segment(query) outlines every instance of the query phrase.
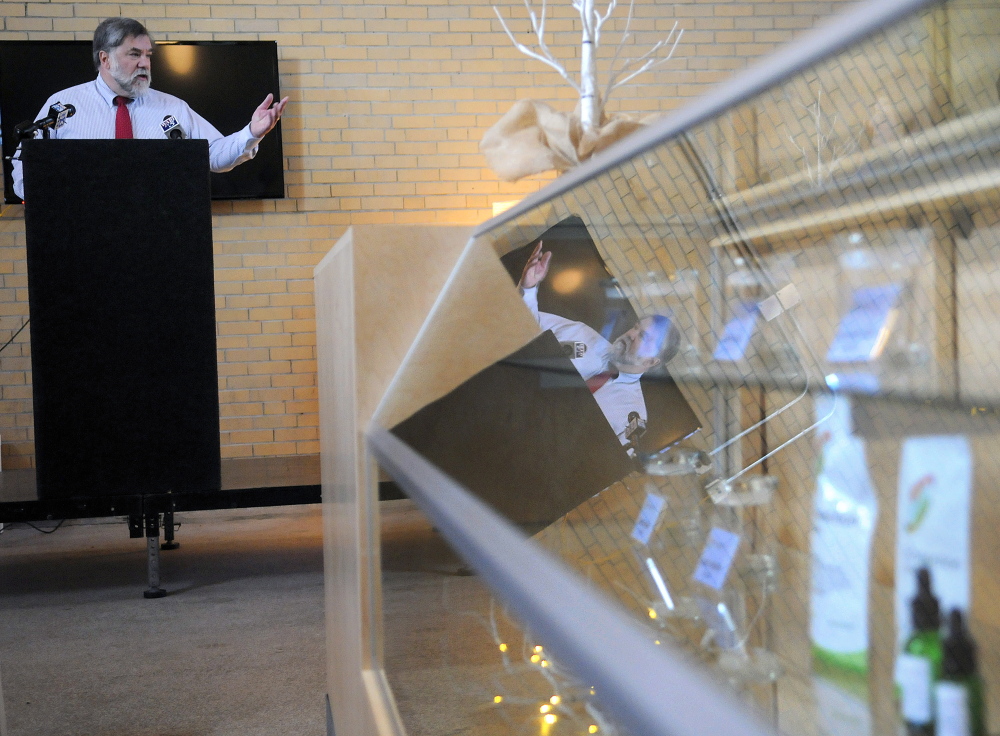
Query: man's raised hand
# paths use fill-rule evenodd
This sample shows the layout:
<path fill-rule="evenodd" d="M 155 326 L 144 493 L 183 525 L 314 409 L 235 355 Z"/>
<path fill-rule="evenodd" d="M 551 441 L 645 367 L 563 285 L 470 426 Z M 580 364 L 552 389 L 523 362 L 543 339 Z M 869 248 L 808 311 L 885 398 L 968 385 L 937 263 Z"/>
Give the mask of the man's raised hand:
<path fill-rule="evenodd" d="M 552 255 L 552 251 L 542 252 L 543 242 L 541 239 L 533 251 L 524 268 L 518 286 L 523 289 L 536 287 L 546 277 L 550 260 Z"/>
<path fill-rule="evenodd" d="M 273 95 L 269 93 L 259 107 L 255 110 L 250 123 L 250 132 L 256 138 L 262 138 L 274 127 L 280 118 L 288 100 L 287 96 L 277 103 L 272 106 Z"/>

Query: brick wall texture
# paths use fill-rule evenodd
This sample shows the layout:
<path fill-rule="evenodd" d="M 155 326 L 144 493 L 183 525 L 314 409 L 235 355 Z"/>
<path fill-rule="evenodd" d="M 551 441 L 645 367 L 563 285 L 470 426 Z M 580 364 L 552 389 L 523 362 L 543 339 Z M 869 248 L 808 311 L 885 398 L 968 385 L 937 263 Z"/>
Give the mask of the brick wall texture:
<path fill-rule="evenodd" d="M 122 14 L 142 20 L 158 40 L 275 40 L 278 45 L 281 92 L 291 98 L 283 120 L 286 199 L 213 204 L 222 442 L 223 457 L 306 454 L 318 451 L 318 433 L 312 269 L 349 225 L 372 223 L 475 224 L 490 218 L 493 203 L 519 199 L 550 181 L 551 173 L 508 184 L 487 169 L 477 146 L 482 134 L 518 99 L 532 96 L 567 111 L 573 108 L 575 92 L 556 72 L 514 50 L 488 2 L 474 0 L 302 1 L 281 0 L 263 5 L 253 1 L 108 3 L 4 2 L 0 8 L 0 39 L 88 39 L 101 18 Z M 663 3 L 635 0 L 630 56 L 639 56 L 677 24 L 686 32 L 672 60 L 615 93 L 608 112 L 657 113 L 674 109 L 848 4 L 792 0 Z M 30 467 L 34 461 L 29 326 L 0 355 L 0 432 L 3 468 Z M 23 207 L 6 205 L 0 214 L 0 340 L 6 342 L 28 315 Z M 550 50 L 573 71 L 578 68 L 580 22 L 568 0 L 550 3 L 546 37 Z M 523 4 L 501 0 L 496 5 L 521 43 L 534 41 Z M 623 2 L 603 31 L 605 50 L 610 56 L 624 26 L 628 6 Z"/>

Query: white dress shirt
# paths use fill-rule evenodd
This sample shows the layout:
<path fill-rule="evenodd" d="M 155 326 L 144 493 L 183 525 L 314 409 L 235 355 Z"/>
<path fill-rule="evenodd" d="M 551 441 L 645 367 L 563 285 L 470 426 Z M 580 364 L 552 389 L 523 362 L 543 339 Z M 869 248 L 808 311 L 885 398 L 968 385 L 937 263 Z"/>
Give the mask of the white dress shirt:
<path fill-rule="evenodd" d="M 227 171 L 255 156 L 260 139 L 253 136 L 248 125 L 232 135 L 224 136 L 210 123 L 194 111 L 182 99 L 150 88 L 144 95 L 135 98 L 128 106 L 132 123 L 133 137 L 139 139 L 162 139 L 167 137 L 160 126 L 165 116 L 174 116 L 186 138 L 203 139 L 209 141 L 209 157 L 210 169 L 215 172 Z M 52 139 L 115 139 L 116 106 L 113 101 L 116 95 L 99 75 L 96 80 L 63 90 L 49 97 L 36 119 L 46 115 L 50 106 L 55 103 L 72 104 L 76 110 L 60 129 L 49 131 Z M 23 173 L 19 156 L 15 156 L 13 163 L 14 192 L 23 199 Z M 42 137 L 41 131 L 35 137 Z"/>
<path fill-rule="evenodd" d="M 538 307 L 537 287 L 521 290 L 524 301 L 543 330 L 551 330 L 560 344 L 572 343 L 575 349 L 571 361 L 584 381 L 612 368 L 609 360 L 613 348 L 605 338 L 586 324 L 545 312 L 540 311 Z M 623 446 L 628 444 L 629 413 L 638 413 L 642 427 L 646 426 L 647 412 L 640 382 L 641 374 L 620 373 L 617 377 L 610 379 L 592 394 Z"/>

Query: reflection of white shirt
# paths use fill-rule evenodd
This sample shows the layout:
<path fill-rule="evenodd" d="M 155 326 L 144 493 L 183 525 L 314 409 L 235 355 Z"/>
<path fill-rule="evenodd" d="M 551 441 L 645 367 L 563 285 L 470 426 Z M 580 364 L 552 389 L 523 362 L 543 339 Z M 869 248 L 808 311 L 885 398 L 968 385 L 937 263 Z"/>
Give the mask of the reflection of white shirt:
<path fill-rule="evenodd" d="M 647 412 L 640 382 L 641 374 L 620 373 L 617 378 L 610 380 L 597 390 L 593 395 L 609 423 L 615 431 L 623 445 L 628 443 L 626 432 L 629 422 L 629 414 L 633 412 L 638 413 L 641 426 L 645 427 L 647 420 Z"/>
<path fill-rule="evenodd" d="M 538 311 L 537 287 L 529 289 L 523 289 L 523 300 L 543 330 L 551 330 L 560 343 L 575 343 L 579 357 L 571 358 L 573 365 L 585 380 L 609 369 L 609 357 L 611 353 L 611 345 L 604 337 L 587 325 L 549 313 Z M 632 412 L 638 413 L 642 426 L 646 424 L 647 412 L 640 382 L 641 374 L 620 373 L 616 378 L 609 380 L 592 394 L 623 446 L 629 442 L 626 433 L 629 422 L 628 415 Z"/>
<path fill-rule="evenodd" d="M 150 88 L 146 93 L 128 104 L 135 139 L 166 139 L 160 126 L 165 116 L 174 115 L 187 138 L 208 140 L 210 169 L 215 172 L 224 172 L 255 156 L 260 139 L 252 136 L 248 125 L 232 135 L 224 136 L 210 123 L 191 109 L 184 101 L 176 97 Z M 114 139 L 117 108 L 113 102 L 115 94 L 99 74 L 96 80 L 63 90 L 49 97 L 36 119 L 46 116 L 50 106 L 57 102 L 73 105 L 77 110 L 59 129 L 49 131 L 52 139 Z M 23 198 L 22 165 L 16 156 L 13 162 L 14 193 Z"/>

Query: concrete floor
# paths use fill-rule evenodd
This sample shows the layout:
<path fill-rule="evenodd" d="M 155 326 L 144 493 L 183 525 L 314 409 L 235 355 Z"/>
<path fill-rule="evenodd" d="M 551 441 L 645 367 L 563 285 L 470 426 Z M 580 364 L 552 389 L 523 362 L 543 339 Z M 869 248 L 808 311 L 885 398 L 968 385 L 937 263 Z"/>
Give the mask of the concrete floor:
<path fill-rule="evenodd" d="M 19 524 L 0 532 L 0 676 L 10 736 L 326 736 L 326 656 L 325 645 L 322 513 L 319 505 L 178 514 L 180 549 L 161 552 L 161 584 L 170 594 L 150 601 L 141 596 L 146 587 L 146 539 L 130 539 L 124 520 L 68 522 L 49 535 Z M 481 735 L 539 732 L 538 704 L 551 695 L 551 683 L 523 663 L 503 664 L 486 620 L 493 598 L 409 500 L 381 503 L 385 665 L 401 717 L 410 736 Z M 513 644 L 525 637 L 501 616 L 505 638 Z M 517 705 L 493 703 L 498 692 Z"/>
<path fill-rule="evenodd" d="M 141 597 L 146 586 L 145 539 L 130 539 L 122 521 L 69 522 L 52 534 L 43 534 L 22 525 L 8 526 L 0 536 L 0 671 L 9 736 L 137 736 L 322 735 L 326 733 L 324 696 L 326 691 L 321 512 L 319 505 L 246 510 L 201 512 L 178 515 L 180 549 L 162 553 L 161 578 L 169 596 L 151 601 Z"/>

